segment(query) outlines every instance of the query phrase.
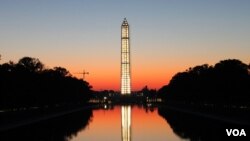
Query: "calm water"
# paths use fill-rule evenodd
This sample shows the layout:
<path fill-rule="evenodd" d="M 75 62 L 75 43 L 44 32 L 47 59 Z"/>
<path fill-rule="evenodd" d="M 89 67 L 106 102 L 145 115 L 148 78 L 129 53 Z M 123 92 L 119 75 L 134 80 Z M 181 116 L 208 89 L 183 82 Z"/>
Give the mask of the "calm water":
<path fill-rule="evenodd" d="M 207 141 L 224 140 L 233 139 L 226 136 L 225 128 L 234 128 L 238 129 L 245 128 L 247 133 L 250 133 L 249 127 L 228 124 L 213 120 L 176 111 L 161 107 L 125 106 L 118 106 L 110 107 L 105 105 L 98 108 L 90 108 L 63 116 L 44 121 L 38 123 L 32 124 L 8 131 L 0 132 L 0 141 L 15 141 L 19 140 L 32 141 L 175 141 L 194 140 Z M 240 139 L 249 140 L 243 137 L 244 138 L 233 138 L 238 141 Z"/>
<path fill-rule="evenodd" d="M 168 140 L 173 141 L 179 141 L 184 140 L 174 133 L 169 125 L 164 118 L 161 117 L 158 113 L 158 109 L 156 108 L 146 109 L 141 107 L 135 106 L 116 106 L 111 109 L 101 109 L 93 111 L 93 116 L 88 126 L 83 130 L 78 132 L 76 136 L 69 141 L 81 141 L 85 140 L 92 141 L 99 141 L 103 140 L 112 141 L 153 141 L 151 140 L 160 141 L 164 141 Z"/>

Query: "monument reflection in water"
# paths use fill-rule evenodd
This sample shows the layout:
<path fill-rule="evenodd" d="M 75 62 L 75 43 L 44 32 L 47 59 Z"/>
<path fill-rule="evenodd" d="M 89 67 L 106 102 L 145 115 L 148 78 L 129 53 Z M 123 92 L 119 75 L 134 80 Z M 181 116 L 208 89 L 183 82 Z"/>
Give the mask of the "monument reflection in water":
<path fill-rule="evenodd" d="M 122 137 L 122 141 L 131 141 L 131 106 L 122 106 L 121 109 L 122 126 L 121 124 L 122 128 L 122 132 L 121 130 L 122 134 L 121 132 Z"/>

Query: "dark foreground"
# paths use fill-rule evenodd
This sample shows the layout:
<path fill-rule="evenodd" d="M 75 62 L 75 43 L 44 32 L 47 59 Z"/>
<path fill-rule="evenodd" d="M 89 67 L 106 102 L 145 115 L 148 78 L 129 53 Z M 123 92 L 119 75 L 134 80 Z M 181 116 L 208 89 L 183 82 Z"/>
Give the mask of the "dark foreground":
<path fill-rule="evenodd" d="M 247 120 L 236 119 L 226 118 L 213 114 L 204 113 L 195 111 L 187 108 L 183 108 L 175 106 L 165 105 L 157 105 L 147 103 L 149 104 L 138 106 L 143 108 L 147 113 L 157 110 L 159 118 L 162 118 L 166 120 L 165 124 L 169 125 L 173 133 L 179 137 L 180 141 L 184 139 L 206 141 L 210 140 L 214 141 L 225 140 L 249 140 L 250 132 L 250 125 Z M 17 124 L 11 123 L 12 124 L 3 123 L 1 124 L 0 139 L 2 141 L 26 140 L 27 141 L 68 141 L 78 136 L 79 132 L 85 130 L 88 125 L 96 121 L 92 119 L 99 114 L 93 116 L 93 112 L 102 110 L 103 111 L 113 111 L 117 106 L 104 104 L 104 105 L 87 106 L 78 108 L 73 108 L 70 110 L 63 111 L 57 110 L 57 112 L 46 116 L 37 117 L 32 120 L 23 120 Z M 246 135 L 239 136 L 227 135 L 226 129 L 236 129 L 240 131 L 243 129 Z M 143 116 L 136 111 L 136 110 L 131 114 L 135 116 L 139 114 L 140 120 L 148 119 L 144 116 Z M 107 136 L 113 136 L 112 131 L 102 131 L 107 132 Z M 155 132 L 154 129 L 144 129 L 142 130 L 148 131 Z M 149 125 L 150 124 L 157 124 L 157 121 L 150 121 Z M 158 128 L 159 131 L 162 128 L 160 124 Z M 139 107 L 134 105 L 130 105 L 133 107 Z M 136 121 L 132 115 L 132 120 Z M 133 136 L 137 136 L 137 134 L 132 134 Z M 120 119 L 120 115 L 116 116 Z M 8 124 L 10 128 L 6 128 Z M 95 134 L 99 134 L 97 130 Z M 119 114 L 119 111 L 114 113 Z M 5 121 L 9 121 L 6 118 Z M 141 124 L 139 123 L 133 123 L 136 124 Z M 168 133 L 162 133 L 165 134 L 170 134 Z M 101 119 L 103 117 L 98 117 Z M 108 127 L 112 125 L 106 126 Z"/>

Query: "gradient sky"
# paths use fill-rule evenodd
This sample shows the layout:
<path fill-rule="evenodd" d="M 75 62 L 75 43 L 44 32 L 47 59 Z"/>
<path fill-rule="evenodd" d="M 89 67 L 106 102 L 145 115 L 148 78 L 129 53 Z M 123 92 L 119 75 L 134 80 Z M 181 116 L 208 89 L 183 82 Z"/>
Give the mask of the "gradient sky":
<path fill-rule="evenodd" d="M 119 90 L 120 84 L 120 28 L 123 18 L 126 17 L 130 25 L 132 58 L 132 90 L 138 90 L 147 85 L 151 88 L 159 88 L 163 85 L 168 83 L 171 78 L 176 72 L 183 71 L 190 67 L 207 63 L 212 65 L 220 60 L 231 58 L 239 59 L 246 63 L 250 62 L 250 0 L 125 0 L 34 0 L 0 0 L 0 53 L 2 57 L 1 63 L 11 60 L 17 62 L 22 56 L 28 56 L 38 58 L 48 67 L 61 66 L 67 68 L 74 76 L 82 77 L 74 73 L 84 70 L 91 73 L 85 78 L 92 85 L 95 90 L 112 89 Z"/>

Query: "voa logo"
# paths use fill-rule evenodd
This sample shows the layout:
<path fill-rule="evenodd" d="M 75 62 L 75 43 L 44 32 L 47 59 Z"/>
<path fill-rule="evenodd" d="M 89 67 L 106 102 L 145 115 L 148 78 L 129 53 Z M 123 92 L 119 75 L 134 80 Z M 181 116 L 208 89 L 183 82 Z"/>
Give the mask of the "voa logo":
<path fill-rule="evenodd" d="M 241 130 L 237 129 L 226 129 L 227 135 L 229 136 L 233 135 L 234 136 L 246 136 L 246 133 L 244 129 L 239 129 Z"/>

